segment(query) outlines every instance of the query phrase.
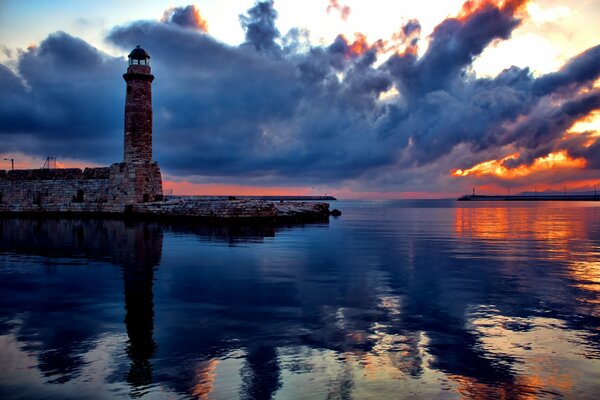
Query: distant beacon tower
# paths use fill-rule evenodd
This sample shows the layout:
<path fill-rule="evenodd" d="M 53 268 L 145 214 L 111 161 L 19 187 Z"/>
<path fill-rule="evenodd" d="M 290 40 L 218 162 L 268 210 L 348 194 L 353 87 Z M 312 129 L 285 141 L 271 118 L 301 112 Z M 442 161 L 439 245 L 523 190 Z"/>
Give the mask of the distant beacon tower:
<path fill-rule="evenodd" d="M 124 134 L 124 163 L 143 163 L 152 161 L 152 100 L 151 87 L 154 77 L 151 73 L 149 62 L 150 57 L 148 53 L 138 45 L 128 56 L 129 60 L 129 65 L 127 71 L 123 76 L 126 83 L 126 92 Z"/>

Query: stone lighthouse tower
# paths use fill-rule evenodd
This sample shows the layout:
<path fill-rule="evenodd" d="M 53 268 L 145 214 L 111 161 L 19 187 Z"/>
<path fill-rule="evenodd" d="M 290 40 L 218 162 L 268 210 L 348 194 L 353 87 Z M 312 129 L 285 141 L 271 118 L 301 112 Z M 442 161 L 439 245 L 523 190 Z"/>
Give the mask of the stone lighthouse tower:
<path fill-rule="evenodd" d="M 162 200 L 162 182 L 159 164 L 152 160 L 152 96 L 151 89 L 154 78 L 149 65 L 150 55 L 138 45 L 128 56 L 128 66 L 127 71 L 123 76 L 126 83 L 125 111 L 124 120 L 124 162 L 112 166 L 110 171 L 111 191 L 116 202 L 128 204 Z"/>
<path fill-rule="evenodd" d="M 151 73 L 149 62 L 150 57 L 146 51 L 138 46 L 128 55 L 129 63 L 127 71 L 123 76 L 126 83 L 125 117 L 124 128 L 124 163 L 141 162 L 152 162 L 152 99 L 151 88 L 154 77 Z"/>

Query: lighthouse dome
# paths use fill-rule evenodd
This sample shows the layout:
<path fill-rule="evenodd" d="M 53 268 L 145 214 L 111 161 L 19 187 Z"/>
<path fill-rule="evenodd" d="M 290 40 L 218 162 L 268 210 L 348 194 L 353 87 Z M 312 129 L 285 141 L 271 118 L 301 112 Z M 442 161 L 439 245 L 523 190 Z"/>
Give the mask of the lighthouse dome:
<path fill-rule="evenodd" d="M 146 50 L 140 47 L 140 45 L 137 45 L 135 49 L 132 50 L 128 56 L 130 65 L 134 65 L 138 64 L 143 65 L 149 65 L 149 61 L 150 57 Z"/>

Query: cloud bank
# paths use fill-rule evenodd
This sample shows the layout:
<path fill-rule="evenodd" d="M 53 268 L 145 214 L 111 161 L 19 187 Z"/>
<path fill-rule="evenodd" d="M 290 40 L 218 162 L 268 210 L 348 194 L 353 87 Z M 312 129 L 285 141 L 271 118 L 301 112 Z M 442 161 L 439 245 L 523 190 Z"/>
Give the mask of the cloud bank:
<path fill-rule="evenodd" d="M 428 38 L 421 38 L 420 22 L 410 19 L 391 40 L 370 43 L 360 33 L 352 40 L 339 35 L 331 45 L 308 44 L 302 28 L 282 34 L 276 24 L 277 14 L 272 1 L 258 2 L 240 18 L 246 40 L 238 46 L 225 45 L 208 34 L 206 22 L 194 6 L 167 10 L 161 21 L 139 21 L 112 29 L 106 40 L 127 52 L 139 43 L 152 55 L 154 109 L 155 157 L 167 174 L 197 182 L 244 183 L 259 185 L 321 185 L 329 187 L 353 187 L 373 191 L 448 191 L 457 184 L 448 172 L 518 152 L 520 157 L 505 160 L 507 169 L 532 164 L 537 158 L 561 151 L 573 158 L 585 158 L 585 170 L 577 172 L 583 177 L 598 176 L 600 144 L 592 132 L 565 136 L 565 132 L 577 121 L 600 109 L 600 89 L 594 85 L 600 74 L 600 46 L 593 47 L 567 62 L 559 71 L 537 77 L 527 68 L 512 67 L 489 79 L 475 76 L 471 64 L 488 46 L 511 37 L 512 32 L 524 22 L 524 0 L 467 2 L 458 16 L 442 21 Z M 126 67 L 125 59 L 104 54 L 82 40 L 58 31 L 36 46 L 20 52 L 14 69 L 0 64 L 0 139 L 8 151 L 44 156 L 49 155 L 109 163 L 122 159 L 122 119 L 125 86 L 120 77 Z M 429 40 L 427 50 L 418 55 L 421 40 Z M 498 181 L 503 178 L 486 176 L 473 179 Z"/>

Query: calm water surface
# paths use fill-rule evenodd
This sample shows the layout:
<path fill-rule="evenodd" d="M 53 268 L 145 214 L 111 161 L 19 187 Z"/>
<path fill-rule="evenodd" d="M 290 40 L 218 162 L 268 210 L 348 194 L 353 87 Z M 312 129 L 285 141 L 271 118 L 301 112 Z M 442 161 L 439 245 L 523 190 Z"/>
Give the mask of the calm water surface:
<path fill-rule="evenodd" d="M 552 398 L 595 398 L 600 392 L 600 209 L 594 203 L 459 203 L 450 201 L 399 201 L 395 202 L 339 202 L 331 204 L 345 213 L 327 223 L 301 226 L 221 227 L 100 220 L 0 220 L 0 399 L 101 399 L 116 398 L 171 399 L 186 398 L 243 399 Z"/>

